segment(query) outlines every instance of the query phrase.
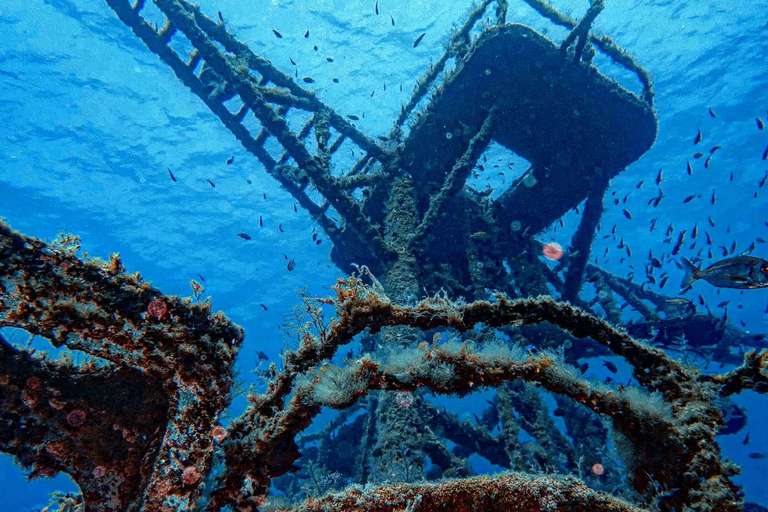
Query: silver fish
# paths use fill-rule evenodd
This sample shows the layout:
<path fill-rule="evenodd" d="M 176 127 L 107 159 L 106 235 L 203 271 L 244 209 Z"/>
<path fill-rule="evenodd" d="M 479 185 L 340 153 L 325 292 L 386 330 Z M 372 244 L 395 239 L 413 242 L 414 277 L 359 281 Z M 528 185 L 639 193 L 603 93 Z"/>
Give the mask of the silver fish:
<path fill-rule="evenodd" d="M 768 260 L 750 256 L 738 256 L 719 261 L 703 270 L 696 267 L 687 259 L 683 258 L 685 274 L 681 287 L 686 288 L 692 285 L 696 280 L 703 279 L 717 287 L 744 289 L 768 288 Z"/>

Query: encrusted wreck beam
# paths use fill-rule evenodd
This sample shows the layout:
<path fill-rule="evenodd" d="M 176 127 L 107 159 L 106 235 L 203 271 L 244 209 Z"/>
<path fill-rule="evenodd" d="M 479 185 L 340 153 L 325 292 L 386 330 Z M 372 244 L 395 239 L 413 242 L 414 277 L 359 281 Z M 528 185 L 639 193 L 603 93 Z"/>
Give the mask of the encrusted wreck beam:
<path fill-rule="evenodd" d="M 768 351 L 764 350 L 760 352 L 750 351 L 745 356 L 743 365 L 728 373 L 719 375 L 707 375 L 702 377 L 703 380 L 717 384 L 721 395 L 728 396 L 738 393 L 744 390 L 753 390 L 764 394 L 768 393 Z"/>
<path fill-rule="evenodd" d="M 163 510 L 166 498 L 189 504 L 200 498 L 202 477 L 211 470 L 218 416 L 229 405 L 234 381 L 234 363 L 244 332 L 219 313 L 212 313 L 210 303 L 163 296 L 135 274 L 126 274 L 118 255 L 113 255 L 109 262 L 79 259 L 79 239 L 69 236 L 52 245 L 18 234 L 0 221 L 0 327 L 15 327 L 48 339 L 52 344 L 92 356 L 96 360 L 79 367 L 32 358 L 31 353 L 0 343 L 0 400 L 6 415 L 0 425 L 0 448 L 15 455 L 35 475 L 51 475 L 64 471 L 70 474 L 84 492 L 85 511 Z"/>
<path fill-rule="evenodd" d="M 29 471 L 29 478 L 51 477 L 60 472 L 68 473 L 81 489 L 86 510 L 130 510 L 130 503 L 148 486 L 153 463 L 160 448 L 162 434 L 169 420 L 170 398 L 163 393 L 163 382 L 134 369 L 108 365 L 79 367 L 70 361 L 52 361 L 34 355 L 34 351 L 15 348 L 0 335 L 0 450 L 13 456 L 22 468 Z"/>
<path fill-rule="evenodd" d="M 490 141 L 491 135 L 491 128 L 497 109 L 493 106 L 489 111 L 479 130 L 470 140 L 464 153 L 456 162 L 446 177 L 439 192 L 430 198 L 429 207 L 412 235 L 411 244 L 422 244 L 428 230 L 434 230 L 436 225 L 448 204 L 464 187 L 469 176 L 476 162 Z"/>
<path fill-rule="evenodd" d="M 576 63 L 581 59 L 584 48 L 589 38 L 589 32 L 593 22 L 605 6 L 605 0 L 591 0 L 590 6 L 585 16 L 579 22 L 564 40 L 560 47 L 561 50 L 565 55 L 573 44 L 574 47 L 572 57 Z"/>
<path fill-rule="evenodd" d="M 327 302 L 337 307 L 338 320 L 329 324 L 320 338 L 305 337 L 298 352 L 305 352 L 301 365 L 329 358 L 338 347 L 366 328 L 373 333 L 386 326 L 405 325 L 423 330 L 449 326 L 463 332 L 480 322 L 490 326 L 549 321 L 579 338 L 590 337 L 627 359 L 635 368 L 635 376 L 647 389 L 660 392 L 669 405 L 665 406 L 652 399 L 593 386 L 546 354 L 518 360 L 503 352 L 437 346 L 409 350 L 413 360 L 406 366 L 388 366 L 366 357 L 340 368 L 325 365 L 319 373 L 311 372 L 294 391 L 294 395 L 278 415 L 264 407 L 284 395 L 271 385 L 267 396 L 251 397 L 252 407 L 235 425 L 237 439 L 261 439 L 262 446 L 252 451 L 227 450 L 227 465 L 249 473 L 252 481 L 266 487 L 265 475 L 253 471 L 269 460 L 285 471 L 298 454 L 294 454 L 293 434 L 306 428 L 323 405 L 344 409 L 373 390 L 412 391 L 421 385 L 439 393 L 464 393 L 483 386 L 497 386 L 503 381 L 521 379 L 538 383 L 553 392 L 564 395 L 613 420 L 617 428 L 634 443 L 639 455 L 632 476 L 635 487 L 642 493 L 650 491 L 651 478 L 671 488 L 685 490 L 661 499 L 671 507 L 719 496 L 720 510 L 737 511 L 737 488 L 729 479 L 736 469 L 721 460 L 714 439 L 723 420 L 720 412 L 712 403 L 713 396 L 690 371 L 666 357 L 662 351 L 645 346 L 602 321 L 568 305 L 543 298 L 510 301 L 497 295 L 495 302 L 480 301 L 460 306 L 443 299 L 429 299 L 414 307 L 395 306 L 374 290 L 363 286 L 356 278 L 339 282 L 336 299 Z M 243 475 L 230 470 L 221 482 L 221 505 L 241 503 Z M 278 379 L 283 382 L 296 379 L 293 364 Z M 450 373 L 434 373 L 436 368 L 450 369 Z"/>
<path fill-rule="evenodd" d="M 563 299 L 574 303 L 578 300 L 581 289 L 584 274 L 588 261 L 593 240 L 603 212 L 603 200 L 607 185 L 607 181 L 598 176 L 594 180 L 591 192 L 587 198 L 581 221 L 572 240 L 573 252 L 569 258 L 569 265 L 563 288 Z"/>
<path fill-rule="evenodd" d="M 523 512 L 647 512 L 642 509 L 606 494 L 591 489 L 581 482 L 573 478 L 545 477 L 534 478 L 518 474 L 508 473 L 492 477 L 478 477 L 423 484 L 398 484 L 378 487 L 368 486 L 353 486 L 344 491 L 330 494 L 322 498 L 309 500 L 304 504 L 288 509 L 275 509 L 281 512 L 443 512 L 447 510 L 455 512 L 473 512 L 479 510 L 515 510 Z"/>

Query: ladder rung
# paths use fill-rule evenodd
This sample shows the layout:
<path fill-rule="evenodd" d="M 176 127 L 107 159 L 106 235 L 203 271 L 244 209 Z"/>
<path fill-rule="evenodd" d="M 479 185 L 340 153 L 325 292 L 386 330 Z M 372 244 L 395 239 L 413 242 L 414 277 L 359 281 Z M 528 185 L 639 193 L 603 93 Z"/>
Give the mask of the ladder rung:
<path fill-rule="evenodd" d="M 234 118 L 237 122 L 241 122 L 243 118 L 247 115 L 249 109 L 247 105 L 243 104 L 234 116 Z"/>

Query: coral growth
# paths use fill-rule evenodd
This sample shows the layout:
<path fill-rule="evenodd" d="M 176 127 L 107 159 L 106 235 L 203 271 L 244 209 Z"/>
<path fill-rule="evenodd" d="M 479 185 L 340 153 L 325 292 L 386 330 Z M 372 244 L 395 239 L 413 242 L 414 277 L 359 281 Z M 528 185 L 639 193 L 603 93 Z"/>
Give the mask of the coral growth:
<path fill-rule="evenodd" d="M 657 501 L 663 510 L 740 510 L 738 488 L 730 479 L 738 470 L 722 459 L 714 438 L 724 421 L 716 400 L 746 388 L 764 391 L 768 385 L 768 354 L 748 354 L 743 367 L 728 374 L 704 377 L 601 320 L 565 303 L 546 297 L 514 301 L 497 294 L 492 300 L 461 304 L 436 296 L 409 307 L 392 304 L 376 281 L 371 287 L 355 276 L 337 282 L 335 297 L 308 301 L 306 307 L 315 327 L 303 332 L 299 348 L 285 354 L 283 369 L 273 372 L 265 393 L 249 395 L 250 407 L 225 430 L 216 421 L 231 397 L 233 363 L 243 332 L 219 313 L 211 314 L 209 304 L 166 296 L 168 319 L 147 319 L 145 306 L 160 295 L 135 274 L 108 271 L 100 261 L 82 261 L 65 248 L 25 237 L 0 225 L 0 326 L 18 327 L 100 361 L 78 365 L 49 360 L 3 341 L 0 345 L 0 398 L 4 420 L 0 432 L 1 446 L 37 477 L 68 472 L 82 488 L 85 510 L 219 510 L 227 506 L 250 511 L 263 502 L 273 479 L 293 470 L 299 456 L 296 439 L 324 407 L 351 408 L 370 393 L 394 390 L 399 412 L 415 411 L 422 399 L 408 395 L 424 388 L 440 394 L 462 394 L 515 381 L 533 383 L 609 419 L 635 453 L 628 479 L 638 494 Z M 494 477 L 411 485 L 354 488 L 319 499 L 311 496 L 299 510 L 392 510 L 438 510 L 448 504 L 457 509 L 506 507 L 514 501 L 532 510 L 639 510 L 573 480 L 502 475 Z M 481 324 L 491 327 L 537 324 L 548 321 L 577 339 L 591 338 L 633 366 L 635 378 L 644 389 L 591 384 L 556 354 L 525 352 L 496 343 L 474 348 L 466 343 L 425 343 L 397 358 L 380 361 L 366 354 L 339 367 L 329 363 L 337 350 L 365 331 L 369 335 L 396 325 L 427 331 L 443 327 L 466 333 Z M 322 320 L 321 305 L 333 305 L 337 318 L 327 323 Z M 587 472 L 602 477 L 605 467 L 595 462 Z M 223 468 L 214 470 L 214 458 L 223 461 Z"/>

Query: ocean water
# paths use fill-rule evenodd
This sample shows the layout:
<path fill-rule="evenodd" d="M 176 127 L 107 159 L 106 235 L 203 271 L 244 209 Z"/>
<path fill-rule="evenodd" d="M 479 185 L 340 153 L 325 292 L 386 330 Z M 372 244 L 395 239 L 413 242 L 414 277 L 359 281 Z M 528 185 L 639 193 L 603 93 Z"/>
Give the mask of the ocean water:
<path fill-rule="evenodd" d="M 62 230 L 79 235 L 88 254 L 104 257 L 119 251 L 129 272 L 137 271 L 167 295 L 190 295 L 189 280 L 204 276 L 206 295 L 248 334 L 239 360 L 240 378 L 249 385 L 259 349 L 276 361 L 284 347 L 282 326 L 289 321 L 301 291 L 322 297 L 343 273 L 329 260 L 330 240 L 317 245 L 312 238 L 313 222 L 278 185 L 220 122 L 118 18 L 105 2 L 97 0 L 6 0 L 0 3 L 0 214 L 15 230 L 50 241 Z M 641 269 L 648 255 L 670 250 L 663 231 L 670 222 L 678 229 L 705 228 L 709 216 L 717 226 L 708 229 L 717 246 L 737 243 L 739 253 L 755 242 L 754 256 L 768 258 L 768 245 L 755 240 L 768 237 L 768 187 L 758 188 L 768 169 L 761 156 L 768 143 L 768 129 L 759 130 L 755 117 L 768 124 L 768 20 L 761 2 L 610 0 L 593 27 L 624 46 L 653 76 L 660 129 L 654 147 L 612 181 L 607 198 L 630 196 L 618 207 L 606 199 L 602 236 L 614 223 L 634 254 L 622 262 L 614 241 L 597 236 L 592 253 L 613 249 L 599 264 L 608 270 L 625 276 L 629 264 Z M 203 0 L 200 8 L 211 17 L 219 11 L 237 37 L 284 71 L 314 78 L 314 84 L 303 84 L 341 113 L 361 116 L 356 125 L 371 136 L 386 134 L 419 75 L 440 56 L 454 26 L 463 22 L 472 3 L 465 0 L 380 0 L 378 16 L 373 1 L 281 0 Z M 749 458 L 748 453 L 768 453 L 766 396 L 749 392 L 735 398 L 748 412 L 748 426 L 740 433 L 719 438 L 725 455 L 743 468 L 737 479 L 748 500 L 768 507 L 768 459 Z M 68 477 L 29 481 L 7 455 L 0 456 L 0 511 L 39 511 L 51 491 L 75 489 Z M 693 289 L 712 305 L 729 300 L 729 321 L 755 334 L 768 332 L 768 289 L 744 290 L 719 289 L 698 282 Z M 565 32 L 544 21 L 522 2 L 511 0 L 507 20 L 527 24 L 560 42 Z M 538 239 L 567 245 L 576 220 L 566 218 L 566 228 L 546 230 Z M 582 16 L 589 4 L 584 0 L 552 0 L 553 6 L 574 17 Z M 637 93 L 637 80 L 608 63 L 604 72 Z M 662 167 L 665 198 L 656 209 L 647 204 L 659 192 L 653 181 Z M 721 144 L 707 170 L 692 154 Z M 667 293 L 674 294 L 683 272 L 671 266 Z M 693 140 L 700 129 L 704 141 L 694 148 Z M 286 259 L 295 259 L 295 270 L 287 272 Z M 650 219 L 658 218 L 658 229 L 649 232 Z M 235 236 L 241 231 L 253 235 L 250 241 Z M 685 171 L 687 160 L 695 166 L 692 176 Z M 423 41 L 414 49 L 413 40 L 424 32 Z M 750 445 L 741 444 L 745 433 L 750 432 Z M 245 406 L 236 399 L 233 410 Z"/>

